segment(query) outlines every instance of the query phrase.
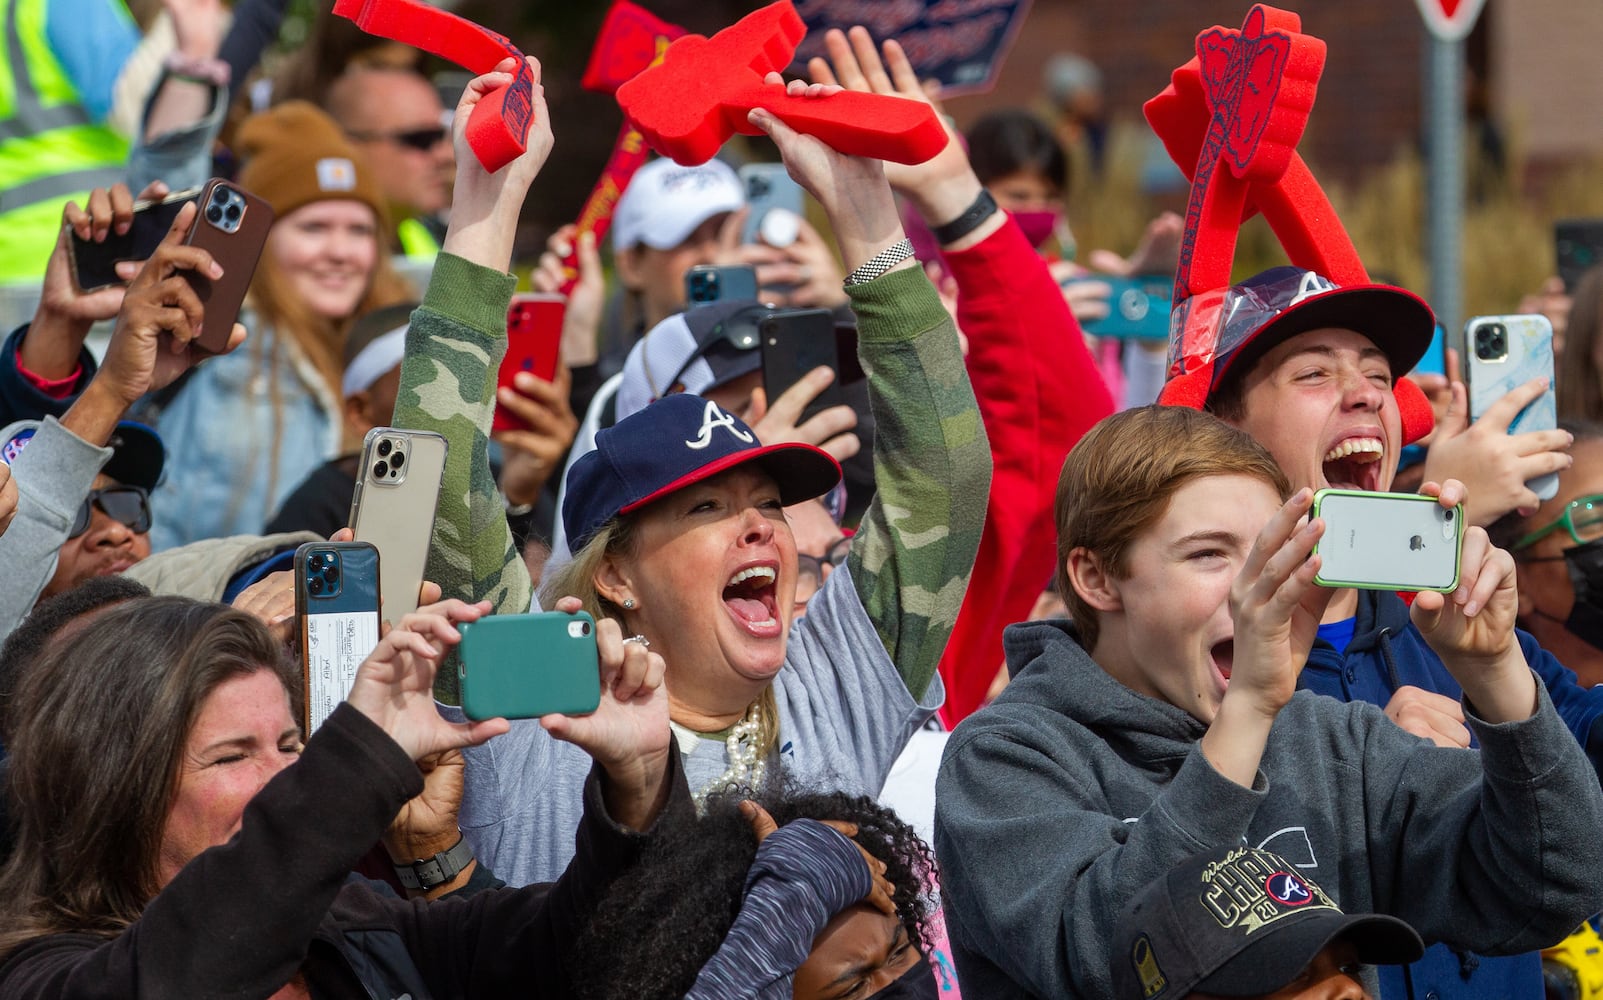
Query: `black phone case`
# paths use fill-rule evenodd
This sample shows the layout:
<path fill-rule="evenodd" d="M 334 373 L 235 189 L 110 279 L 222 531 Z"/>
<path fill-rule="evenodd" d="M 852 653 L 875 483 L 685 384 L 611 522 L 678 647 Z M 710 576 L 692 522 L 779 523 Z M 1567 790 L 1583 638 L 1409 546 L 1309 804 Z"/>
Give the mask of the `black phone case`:
<path fill-rule="evenodd" d="M 804 408 L 798 423 L 804 422 L 823 410 L 845 402 L 841 387 L 841 371 L 833 313 L 823 309 L 779 311 L 762 319 L 759 328 L 763 367 L 763 383 L 769 406 L 807 373 L 820 366 L 826 366 L 836 373 L 836 379 Z"/>
<path fill-rule="evenodd" d="M 103 242 L 82 239 L 69 230 L 69 249 L 72 259 L 74 280 L 79 290 L 86 293 L 126 283 L 115 271 L 115 265 L 125 261 L 144 261 L 152 255 L 166 236 L 184 205 L 192 201 L 194 197 L 192 192 L 187 196 L 151 203 L 135 210 L 130 228 L 124 235 L 111 231 Z"/>

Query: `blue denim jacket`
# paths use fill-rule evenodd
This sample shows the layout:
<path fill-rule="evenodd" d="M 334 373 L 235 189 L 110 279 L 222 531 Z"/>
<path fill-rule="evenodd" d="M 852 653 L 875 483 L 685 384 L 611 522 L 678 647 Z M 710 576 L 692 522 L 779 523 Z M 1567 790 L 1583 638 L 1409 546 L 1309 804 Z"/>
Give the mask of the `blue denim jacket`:
<path fill-rule="evenodd" d="M 242 314 L 250 336 L 234 353 L 207 360 L 197 367 L 170 403 L 157 413 L 142 408 L 135 411 L 157 428 L 167 448 L 166 477 L 152 497 L 156 521 L 150 536 L 154 550 L 159 551 L 209 537 L 259 533 L 282 501 L 312 470 L 337 454 L 343 432 L 340 402 L 316 370 L 288 338 Z"/>

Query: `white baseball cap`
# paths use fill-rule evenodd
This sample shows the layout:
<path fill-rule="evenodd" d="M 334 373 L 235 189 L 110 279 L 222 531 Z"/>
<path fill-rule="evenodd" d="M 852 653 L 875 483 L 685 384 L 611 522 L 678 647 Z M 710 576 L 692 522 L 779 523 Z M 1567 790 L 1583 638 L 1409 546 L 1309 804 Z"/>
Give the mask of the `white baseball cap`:
<path fill-rule="evenodd" d="M 745 204 L 744 189 L 734 170 L 716 158 L 702 165 L 687 167 L 663 158 L 652 161 L 636 172 L 617 204 L 612 225 L 614 251 L 623 251 L 642 243 L 659 250 L 671 249 L 682 243 L 706 220 L 716 215 L 737 210 Z"/>

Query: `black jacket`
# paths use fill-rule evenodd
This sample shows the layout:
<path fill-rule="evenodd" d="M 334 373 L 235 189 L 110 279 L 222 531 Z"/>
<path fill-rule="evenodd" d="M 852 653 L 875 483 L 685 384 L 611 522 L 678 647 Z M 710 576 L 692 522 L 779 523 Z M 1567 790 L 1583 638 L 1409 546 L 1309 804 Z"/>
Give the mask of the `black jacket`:
<path fill-rule="evenodd" d="M 0 998 L 267 997 L 302 970 L 315 997 L 389 1000 L 409 992 L 414 1000 L 467 996 L 566 996 L 572 993 L 565 961 L 589 913 L 612 879 L 632 864 L 650 837 L 616 826 L 605 813 L 597 770 L 587 782 L 576 856 L 558 883 L 421 902 L 388 897 L 346 876 L 405 802 L 423 789 L 419 769 L 383 731 L 347 704 L 341 704 L 310 740 L 300 762 L 278 775 L 248 804 L 240 834 L 192 860 L 148 906 L 136 923 L 112 940 L 81 933 L 57 934 L 22 946 L 0 964 Z M 690 809 L 688 790 L 674 763 L 672 809 Z"/>

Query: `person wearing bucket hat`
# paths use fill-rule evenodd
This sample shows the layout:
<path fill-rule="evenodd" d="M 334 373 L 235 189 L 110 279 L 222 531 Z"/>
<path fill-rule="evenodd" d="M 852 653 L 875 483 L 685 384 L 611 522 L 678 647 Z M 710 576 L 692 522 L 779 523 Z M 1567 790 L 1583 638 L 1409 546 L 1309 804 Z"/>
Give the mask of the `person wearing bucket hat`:
<path fill-rule="evenodd" d="M 671 715 L 692 788 L 698 793 L 780 772 L 802 782 L 876 794 L 903 746 L 944 697 L 935 670 L 962 601 L 982 532 L 991 458 L 950 316 L 909 254 L 881 164 L 838 154 L 755 111 L 752 122 L 773 136 L 793 176 L 822 203 L 851 276 L 846 289 L 858 318 L 860 357 L 880 425 L 873 451 L 877 488 L 849 555 L 796 620 L 793 598 L 798 572 L 793 531 L 781 511 L 794 483 L 749 456 L 757 435 L 735 415 L 715 405 L 665 397 L 629 419 L 653 448 L 619 440 L 576 465 L 570 493 L 582 482 L 601 510 L 586 511 L 570 494 L 563 507 L 570 534 L 589 539 L 569 563 L 542 578 L 542 606 L 616 620 L 670 663 Z M 499 612 L 523 612 L 534 594 L 529 573 L 492 517 L 502 509 L 484 461 L 491 395 L 509 286 L 484 268 L 458 270 L 448 285 L 437 267 L 429 298 L 471 297 L 481 318 L 471 329 L 434 323 L 429 300 L 414 318 L 396 411 L 397 423 L 452 438 L 429 572 L 448 594 L 490 598 Z M 468 756 L 461 820 L 466 839 L 497 874 L 515 885 L 547 878 L 570 861 L 584 766 L 533 721 L 517 721 L 499 743 Z M 658 408 L 686 419 L 669 432 L 656 426 Z M 458 695 L 444 671 L 435 692 L 447 704 Z M 686 472 L 725 462 L 709 479 Z M 821 466 L 811 451 L 791 450 L 804 463 Z M 687 476 L 680 487 L 633 506 Z"/>
<path fill-rule="evenodd" d="M 1151 883 L 1125 909 L 1114 932 L 1112 970 L 1115 1000 L 1211 1000 L 1216 997 L 1264 1000 L 1374 1000 L 1376 994 L 1364 982 L 1364 965 L 1397 965 L 1417 960 L 1425 950 L 1419 935 L 1405 922 L 1387 915 L 1344 914 L 1335 901 L 1293 863 L 1267 850 L 1238 846 L 1201 852 Z"/>
<path fill-rule="evenodd" d="M 383 246 L 387 206 L 361 155 L 327 115 L 306 102 L 292 101 L 248 118 L 238 130 L 237 147 L 243 159 L 238 186 L 265 199 L 275 218 L 255 273 L 242 321 L 251 332 L 247 349 L 209 363 L 172 390 L 143 404 L 136 414 L 159 429 L 170 451 L 169 478 L 155 496 L 164 513 L 151 538 L 158 551 L 206 538 L 259 533 L 273 511 L 314 469 L 340 452 L 343 428 L 341 390 L 343 340 L 357 316 L 416 296 L 392 270 Z"/>
<path fill-rule="evenodd" d="M 1297 687 L 1332 592 L 1314 584 L 1323 522 L 1307 519 L 1312 491 L 1293 488 L 1269 452 L 1239 430 L 1191 408 L 1152 406 L 1124 411 L 1100 422 L 1071 451 L 1058 484 L 1058 579 L 1073 618 L 1012 625 L 1005 638 L 1012 681 L 992 703 L 959 724 L 948 743 L 937 784 L 935 840 L 950 935 L 962 987 L 984 997 L 1115 998 L 1114 923 L 1130 901 L 1198 851 L 1253 845 L 1296 862 L 1285 874 L 1318 881 L 1349 913 L 1388 913 L 1459 953 L 1511 954 L 1552 945 L 1603 904 L 1602 861 L 1603 787 L 1514 639 L 1513 562 L 1477 528 L 1466 534 L 1462 555 L 1465 604 L 1438 593 L 1420 593 L 1412 608 L 1417 631 L 1462 685 L 1465 721 L 1480 742 L 1480 753 L 1441 748 L 1403 731 L 1375 705 L 1341 702 Z M 1275 913 L 1245 882 L 1219 896 L 1260 920 Z M 1286 900 L 1312 901 L 1297 884 L 1263 875 Z M 1480 996 L 1540 997 L 1539 991 L 1486 992 Z"/>

